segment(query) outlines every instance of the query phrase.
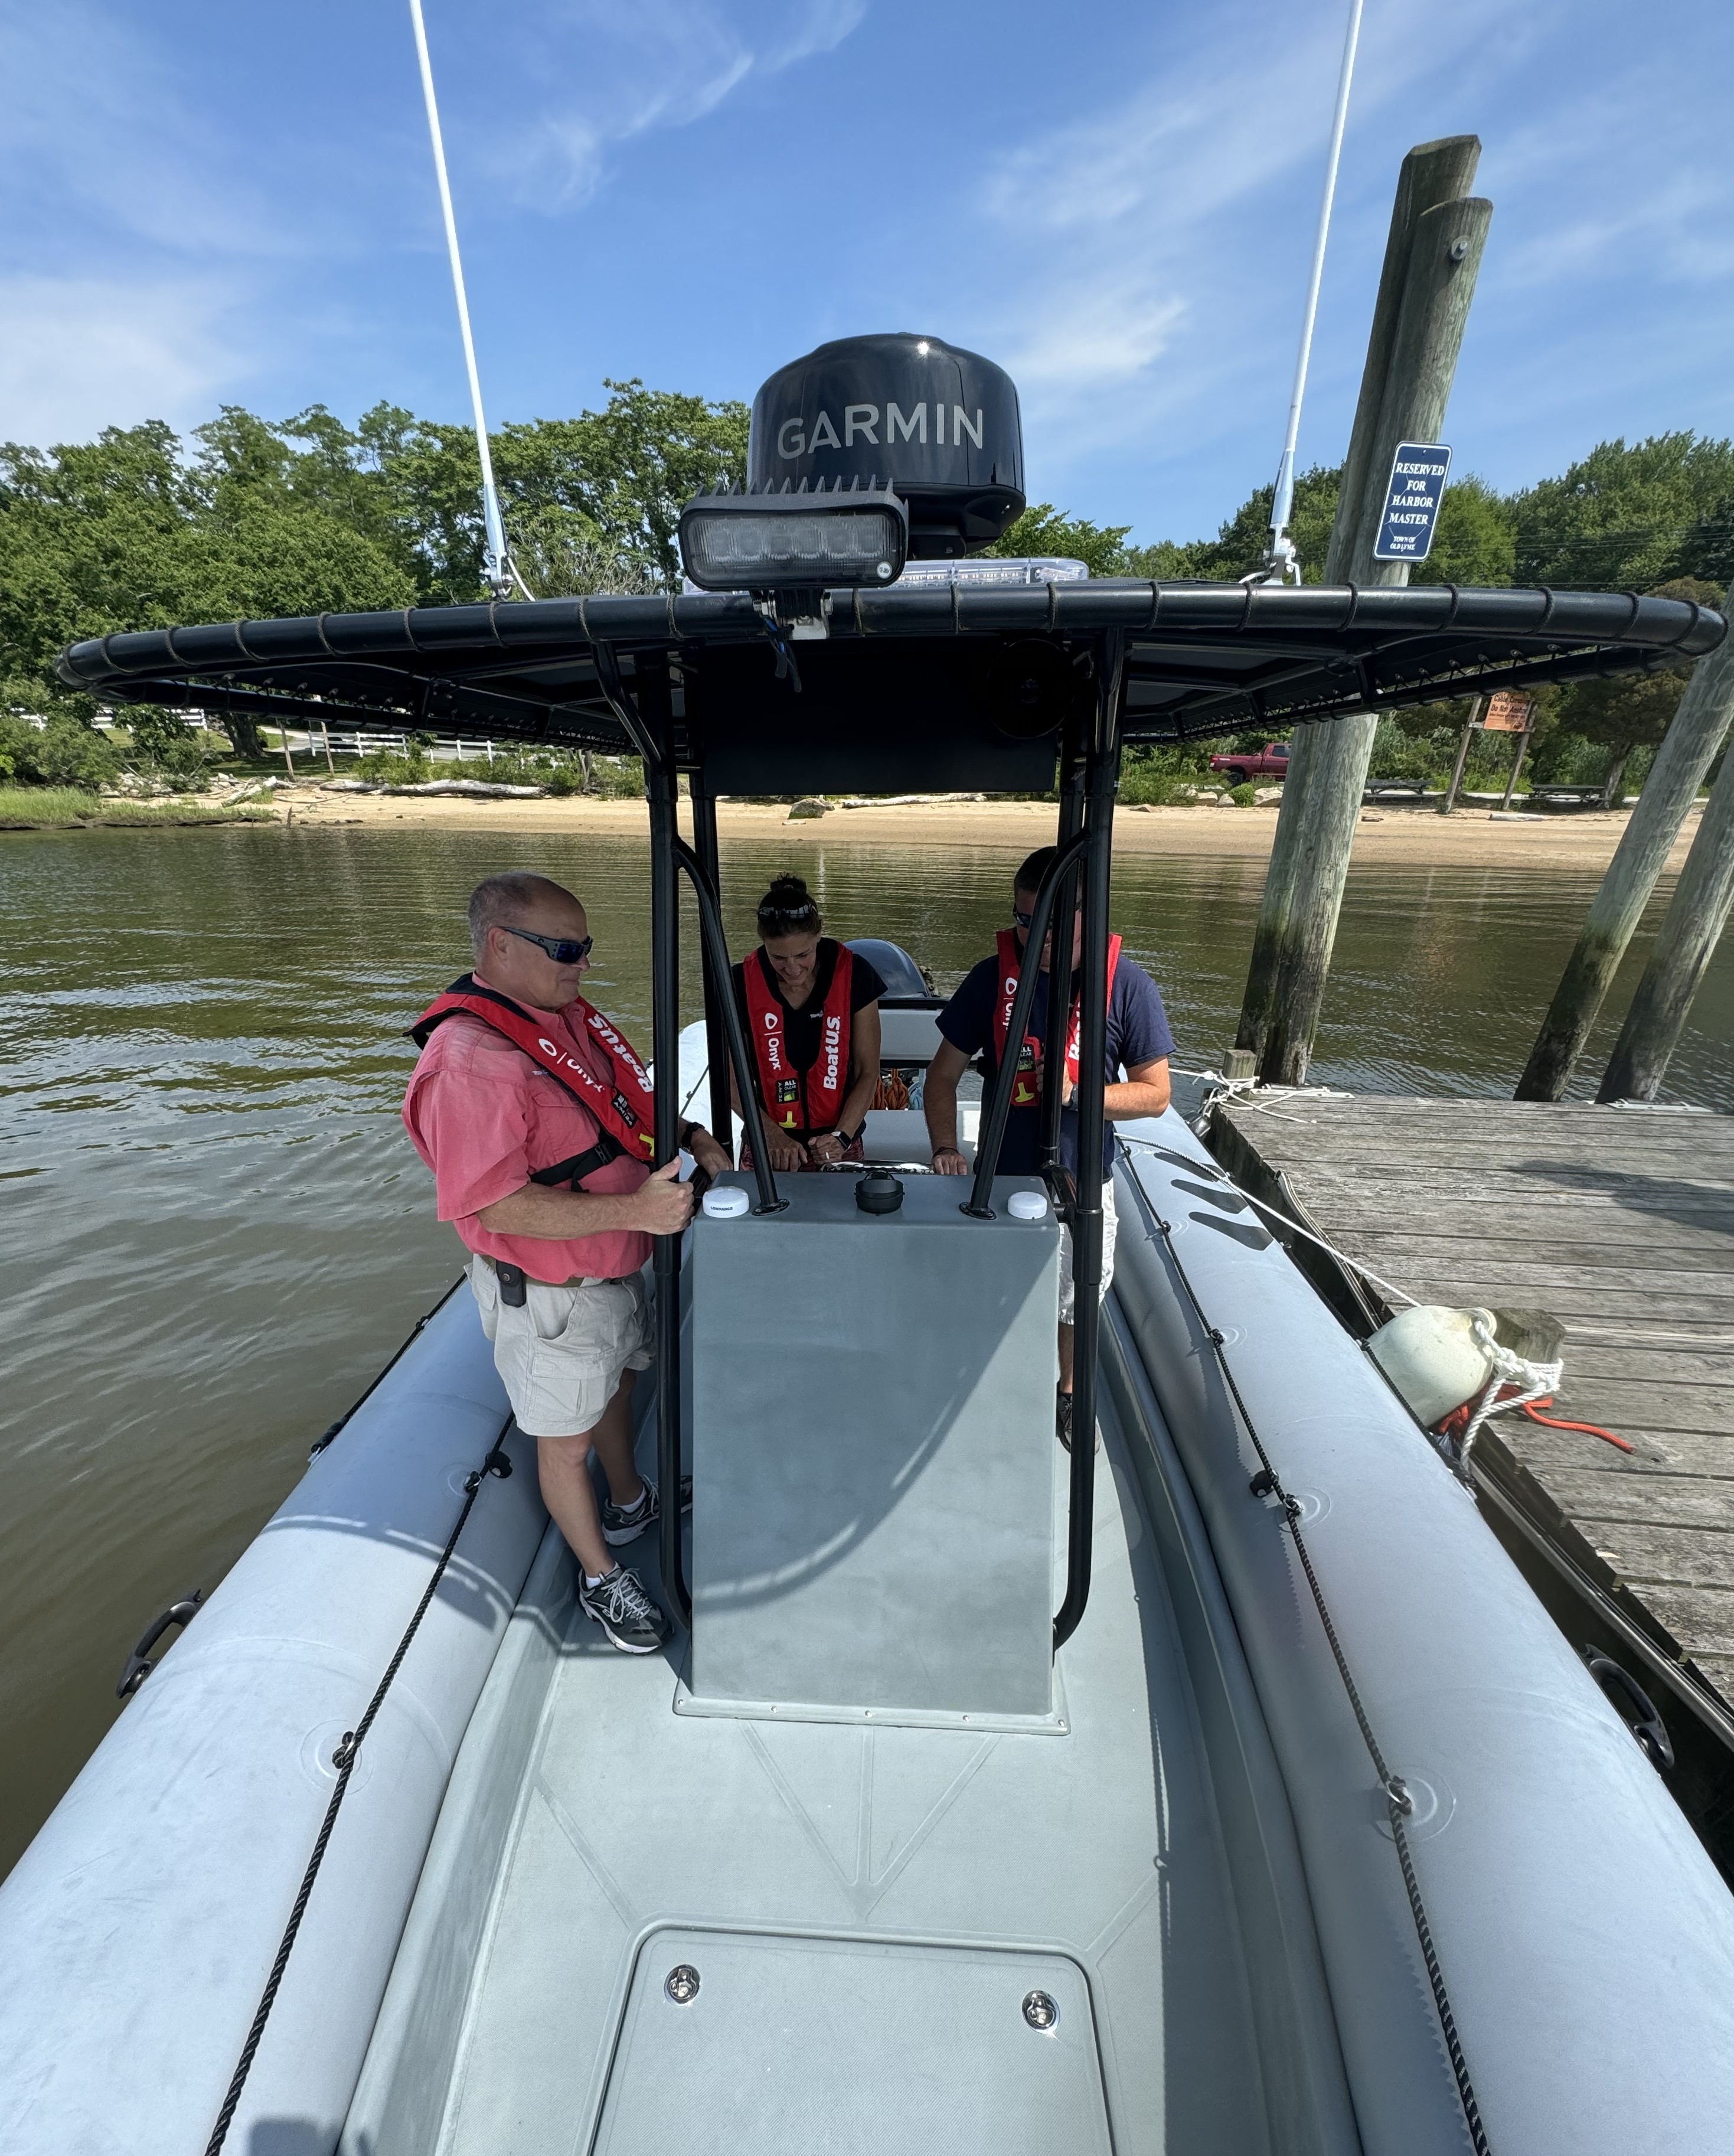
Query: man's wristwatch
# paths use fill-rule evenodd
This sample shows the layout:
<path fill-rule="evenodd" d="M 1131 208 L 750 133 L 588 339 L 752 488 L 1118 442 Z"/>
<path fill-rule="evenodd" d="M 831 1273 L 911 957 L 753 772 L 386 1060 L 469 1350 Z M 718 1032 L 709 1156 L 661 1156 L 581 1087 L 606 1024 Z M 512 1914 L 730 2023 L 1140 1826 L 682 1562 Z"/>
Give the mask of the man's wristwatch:
<path fill-rule="evenodd" d="M 703 1127 L 692 1121 L 686 1121 L 681 1125 L 677 1137 L 677 1145 L 680 1149 L 690 1151 L 691 1138 L 702 1131 Z"/>

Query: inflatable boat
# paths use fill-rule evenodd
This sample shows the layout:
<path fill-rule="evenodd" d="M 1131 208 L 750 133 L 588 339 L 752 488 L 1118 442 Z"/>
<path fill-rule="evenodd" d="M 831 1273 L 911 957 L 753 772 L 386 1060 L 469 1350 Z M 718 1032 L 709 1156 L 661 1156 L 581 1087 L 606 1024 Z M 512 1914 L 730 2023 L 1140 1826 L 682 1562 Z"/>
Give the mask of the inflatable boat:
<path fill-rule="evenodd" d="M 1039 1176 L 998 1174 L 1015 1060 L 968 1108 L 969 1178 L 932 1176 L 919 1111 L 875 1114 L 865 1171 L 721 1178 L 685 1235 L 656 1244 L 657 1363 L 639 1396 L 645 1471 L 695 1477 L 694 1511 L 633 1553 L 678 1627 L 664 1656 L 616 1656 L 582 1615 L 466 1289 L 435 1309 L 164 1655 L 0 1892 L 3 2146 L 33 2156 L 509 2156 L 663 2150 L 1248 2151 L 1273 2156 L 1630 2156 L 1726 2146 L 1734 2112 L 1734 1901 L 1624 1721 L 1511 1563 L 1465 1486 L 1177 1114 L 1115 1127 L 1118 1252 L 1101 1303 L 1101 1194 L 1061 1167 L 1054 1106 Z M 762 394 L 752 439 L 761 462 L 804 411 L 943 393 L 968 423 L 886 476 L 818 465 L 800 492 L 710 496 L 688 512 L 689 563 L 750 588 L 214 626 L 102 639 L 64 655 L 65 678 L 109 697 L 321 716 L 387 711 L 641 754 L 649 804 L 658 1157 L 672 1158 L 685 1104 L 752 1094 L 717 901 L 716 793 L 1059 785 L 1058 851 L 1029 933 L 1080 905 L 1079 1158 L 1101 1142 L 1113 793 L 1123 744 L 1316 722 L 1478 686 L 1632 668 L 1717 641 L 1721 621 L 1680 602 L 1587 593 L 970 581 L 967 558 L 1022 502 L 1014 399 L 974 356 L 890 338 L 787 372 Z M 884 1060 L 918 1085 L 938 1034 L 920 974 L 885 953 Z M 1076 1251 L 1077 1440 L 1059 1450 L 1051 1409 L 1059 1234 Z M 697 897 L 706 991 L 703 1020 L 680 1024 L 679 877 Z M 957 572 L 899 589 L 909 550 Z M 1070 966 L 1056 938 L 1054 1009 L 1070 1008 Z"/>

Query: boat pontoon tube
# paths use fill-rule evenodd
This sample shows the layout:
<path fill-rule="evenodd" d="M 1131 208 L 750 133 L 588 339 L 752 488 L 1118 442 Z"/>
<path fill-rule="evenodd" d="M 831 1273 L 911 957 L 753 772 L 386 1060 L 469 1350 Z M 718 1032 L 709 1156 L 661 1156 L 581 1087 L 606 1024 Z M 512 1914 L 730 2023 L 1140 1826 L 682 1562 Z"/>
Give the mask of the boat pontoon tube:
<path fill-rule="evenodd" d="M 448 1301 L 308 1471 L 130 1704 L 0 1890 L 0 2025 L 6 2061 L 6 2149 L 45 2156 L 182 2156 L 207 2145 L 336 1782 L 331 1753 L 362 1713 L 421 1597 L 463 1502 L 463 1483 L 496 1443 L 508 1409 L 467 1288 Z M 310 2126 L 336 2144 L 457 1749 L 546 1524 L 532 1449 L 513 1431 L 510 1479 L 485 1477 L 450 1566 L 362 1749 L 227 2146 L 239 2152 L 272 2148 L 271 2122 L 293 2122 L 299 2150 Z"/>
<path fill-rule="evenodd" d="M 1728 2146 L 1734 2113 L 1734 1899 L 1631 1734 L 1379 1373 L 1172 1111 L 1159 1121 L 1121 1126 L 1115 1293 L 1200 1506 L 1289 1792 L 1362 2138 L 1370 2156 L 1429 2156 L 1468 2145 L 1380 1789 L 1278 1504 L 1249 1489 L 1261 1465 L 1236 1414 L 1210 1340 L 1176 1274 L 1183 1266 L 1207 1313 L 1276 1472 L 1301 1506 L 1303 1534 L 1374 1732 L 1418 1801 L 1408 1835 L 1441 1965 L 1492 2148 L 1530 2156 L 1638 2156 Z M 1196 1173 L 1148 1147 L 1198 1160 Z"/>

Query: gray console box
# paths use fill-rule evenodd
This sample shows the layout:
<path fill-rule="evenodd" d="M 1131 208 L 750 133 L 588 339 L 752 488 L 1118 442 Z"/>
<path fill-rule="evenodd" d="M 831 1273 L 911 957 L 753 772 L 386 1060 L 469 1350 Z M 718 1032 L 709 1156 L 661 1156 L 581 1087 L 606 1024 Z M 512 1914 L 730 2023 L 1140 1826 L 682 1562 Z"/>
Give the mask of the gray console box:
<path fill-rule="evenodd" d="M 1059 1224 L 1012 1219 L 1005 1209 L 1012 1192 L 1041 1188 L 1033 1178 L 996 1178 L 991 1222 L 964 1216 L 966 1179 L 908 1175 L 900 1210 L 875 1217 L 856 1207 L 854 1175 L 829 1173 L 779 1178 L 786 1212 L 695 1220 L 691 1258 L 692 1656 L 686 1711 L 818 1709 L 936 1717 L 1051 1718 Z"/>

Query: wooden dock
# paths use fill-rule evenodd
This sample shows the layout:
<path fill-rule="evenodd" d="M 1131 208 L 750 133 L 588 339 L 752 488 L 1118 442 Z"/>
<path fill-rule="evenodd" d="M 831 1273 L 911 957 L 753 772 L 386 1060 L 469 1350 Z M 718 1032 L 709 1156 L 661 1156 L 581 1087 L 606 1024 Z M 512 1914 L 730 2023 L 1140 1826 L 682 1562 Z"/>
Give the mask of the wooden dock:
<path fill-rule="evenodd" d="M 1552 1430 L 1512 1414 L 1495 1419 L 1480 1445 L 1484 1491 L 1509 1512 L 1501 1538 L 1546 1543 L 1553 1570 L 1582 1584 L 1611 1612 L 1614 1652 L 1644 1684 L 1662 1676 L 1726 1745 L 1734 1744 L 1734 1116 L 1696 1111 L 1466 1099 L 1418 1099 L 1269 1090 L 1218 1106 L 1208 1137 L 1222 1163 L 1252 1194 L 1283 1205 L 1349 1257 L 1424 1301 L 1546 1312 L 1564 1326 L 1564 1377 L 1552 1414 L 1611 1428 L 1632 1445 L 1629 1455 L 1593 1435 Z M 1284 1237 L 1347 1322 L 1362 1333 L 1390 1312 L 1373 1291 Z M 1734 1779 L 1715 1801 L 1730 1807 L 1721 1827 L 1734 1848 Z M 1648 1645 L 1647 1675 L 1619 1650 Z M 1562 1624 L 1580 1623 L 1544 1593 Z"/>

